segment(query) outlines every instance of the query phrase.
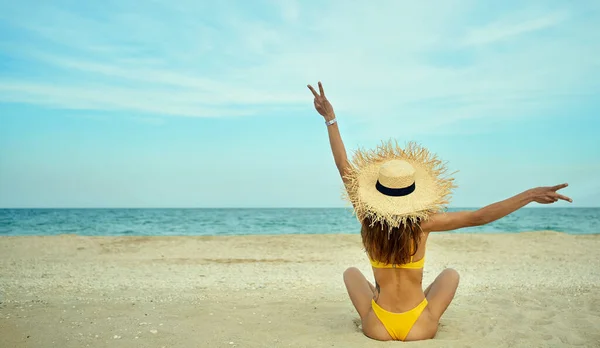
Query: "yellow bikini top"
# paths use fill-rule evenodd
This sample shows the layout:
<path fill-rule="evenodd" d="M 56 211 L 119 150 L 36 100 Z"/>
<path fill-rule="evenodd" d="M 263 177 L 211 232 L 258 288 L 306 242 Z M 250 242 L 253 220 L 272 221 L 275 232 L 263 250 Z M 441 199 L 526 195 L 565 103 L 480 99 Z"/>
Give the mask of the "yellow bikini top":
<path fill-rule="evenodd" d="M 425 256 L 421 259 L 413 262 L 413 256 L 411 256 L 410 261 L 409 263 L 403 264 L 387 264 L 383 263 L 370 259 L 370 262 L 373 268 L 394 268 L 415 269 L 420 269 L 424 267 L 425 260 Z"/>

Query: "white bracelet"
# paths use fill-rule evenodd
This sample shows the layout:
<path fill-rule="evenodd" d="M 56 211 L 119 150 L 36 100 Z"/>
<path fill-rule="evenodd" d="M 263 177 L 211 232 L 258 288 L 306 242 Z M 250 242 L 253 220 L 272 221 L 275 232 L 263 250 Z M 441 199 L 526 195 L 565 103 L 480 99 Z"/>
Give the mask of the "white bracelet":
<path fill-rule="evenodd" d="M 326 121 L 326 125 L 329 126 L 330 126 L 336 123 L 337 121 L 335 117 L 332 120 L 328 121 Z"/>

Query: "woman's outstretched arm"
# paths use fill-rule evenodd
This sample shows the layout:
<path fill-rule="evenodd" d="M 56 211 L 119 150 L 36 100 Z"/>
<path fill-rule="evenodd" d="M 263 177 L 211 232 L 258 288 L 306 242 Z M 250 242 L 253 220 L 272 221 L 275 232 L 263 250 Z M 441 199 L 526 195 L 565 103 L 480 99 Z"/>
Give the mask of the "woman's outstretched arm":
<path fill-rule="evenodd" d="M 454 230 L 460 228 L 484 225 L 497 220 L 523 207 L 532 202 L 547 204 L 553 203 L 562 200 L 572 202 L 571 198 L 562 195 L 556 192 L 557 191 L 568 186 L 568 184 L 564 184 L 547 187 L 540 187 L 528 190 L 505 200 L 491 204 L 475 211 L 467 211 L 436 214 L 426 221 L 421 224 L 422 229 L 429 232 Z"/>
<path fill-rule="evenodd" d="M 346 183 L 345 176 L 349 167 L 346 151 L 339 130 L 335 113 L 331 104 L 326 98 L 322 84 L 318 81 L 319 93 L 316 92 L 314 88 L 309 84 L 308 87 L 314 95 L 314 102 L 315 108 L 319 114 L 323 116 L 326 121 L 330 144 L 334 159 L 342 180 Z"/>

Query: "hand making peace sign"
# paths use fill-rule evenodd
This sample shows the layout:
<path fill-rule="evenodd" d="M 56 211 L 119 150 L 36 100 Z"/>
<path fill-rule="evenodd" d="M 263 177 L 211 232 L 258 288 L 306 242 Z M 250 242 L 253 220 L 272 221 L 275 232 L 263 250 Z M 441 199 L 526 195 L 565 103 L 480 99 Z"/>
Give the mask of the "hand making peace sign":
<path fill-rule="evenodd" d="M 320 93 L 317 93 L 314 88 L 310 85 L 307 86 L 311 91 L 315 97 L 314 102 L 315 108 L 319 114 L 323 116 L 327 122 L 335 118 L 335 114 L 333 108 L 331 104 L 327 99 L 325 95 L 323 87 L 319 80 L 318 85 Z"/>
<path fill-rule="evenodd" d="M 555 192 L 568 186 L 569 185 L 565 183 L 559 185 L 544 187 L 540 187 L 532 189 L 533 196 L 533 200 L 538 203 L 543 204 L 547 204 L 556 202 L 559 200 L 563 200 L 568 202 L 572 202 L 572 199 L 566 196 L 560 194 Z"/>

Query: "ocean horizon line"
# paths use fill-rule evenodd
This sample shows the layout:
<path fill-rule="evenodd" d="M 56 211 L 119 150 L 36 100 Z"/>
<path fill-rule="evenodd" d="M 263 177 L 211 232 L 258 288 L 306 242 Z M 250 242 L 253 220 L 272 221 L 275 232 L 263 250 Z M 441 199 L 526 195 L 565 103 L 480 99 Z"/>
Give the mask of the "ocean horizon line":
<path fill-rule="evenodd" d="M 45 235 L 69 233 L 84 235 L 164 235 L 185 234 L 218 235 L 277 234 L 295 234 L 334 233 L 359 230 L 360 224 L 351 208 L 280 208 L 40 208 L 0 209 L 0 235 L 40 234 Z M 519 210 L 487 225 L 468 228 L 467 231 L 487 233 L 497 231 L 508 232 L 549 230 L 583 234 L 600 231 L 600 208 L 572 208 L 551 207 L 543 208 L 533 207 Z M 448 208 L 447 212 L 472 211 L 478 208 Z"/>

